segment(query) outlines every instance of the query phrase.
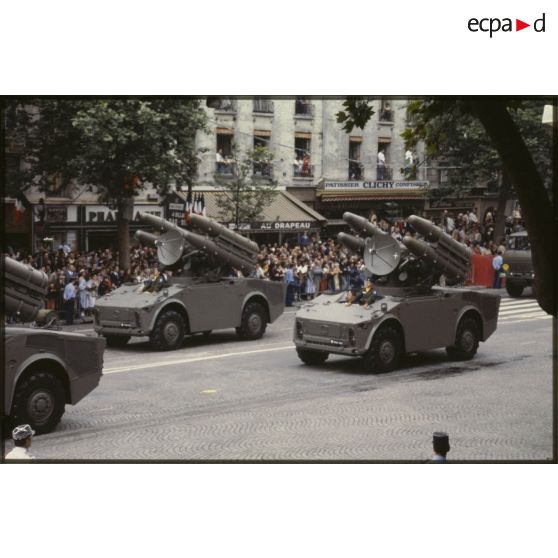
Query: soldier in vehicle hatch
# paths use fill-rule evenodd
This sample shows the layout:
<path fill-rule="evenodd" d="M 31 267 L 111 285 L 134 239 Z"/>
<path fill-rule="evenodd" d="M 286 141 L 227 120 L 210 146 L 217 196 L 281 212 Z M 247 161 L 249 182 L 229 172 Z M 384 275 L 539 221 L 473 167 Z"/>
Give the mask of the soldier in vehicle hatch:
<path fill-rule="evenodd" d="M 367 278 L 363 289 L 359 291 L 355 291 L 353 290 L 349 291 L 347 298 L 347 307 L 351 306 L 356 303 L 363 305 L 365 309 L 376 300 L 377 293 L 374 287 L 374 285 L 371 279 Z"/>

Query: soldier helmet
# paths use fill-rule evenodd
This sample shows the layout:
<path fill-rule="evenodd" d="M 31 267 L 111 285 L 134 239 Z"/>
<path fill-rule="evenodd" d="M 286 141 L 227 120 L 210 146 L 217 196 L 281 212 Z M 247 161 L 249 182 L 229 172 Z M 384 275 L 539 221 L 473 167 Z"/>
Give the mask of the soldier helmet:
<path fill-rule="evenodd" d="M 36 434 L 35 432 L 28 423 L 23 425 L 20 425 L 14 428 L 12 432 L 12 436 L 13 440 L 23 440 Z"/>
<path fill-rule="evenodd" d="M 441 454 L 445 454 L 450 451 L 449 437 L 447 433 L 443 432 L 434 432 L 433 437 L 433 447 L 435 452 Z"/>

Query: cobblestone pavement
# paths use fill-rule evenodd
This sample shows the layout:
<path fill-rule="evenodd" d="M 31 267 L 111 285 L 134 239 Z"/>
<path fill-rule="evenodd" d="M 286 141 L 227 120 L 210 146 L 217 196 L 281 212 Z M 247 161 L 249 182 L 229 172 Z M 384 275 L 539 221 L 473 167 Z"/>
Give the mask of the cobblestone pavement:
<path fill-rule="evenodd" d="M 172 460 L 347 460 L 351 461 L 404 460 L 421 461 L 430 458 L 432 431 L 449 431 L 452 449 L 448 457 L 457 460 L 552 460 L 552 321 L 541 312 L 532 299 L 503 299 L 498 330 L 480 349 L 474 360 L 460 364 L 448 360 L 443 350 L 405 357 L 402 369 L 381 376 L 361 373 L 359 360 L 333 357 L 321 366 L 305 366 L 299 361 L 291 341 L 294 313 L 290 308 L 259 341 L 239 343 L 232 331 L 217 332 L 208 339 L 194 337 L 186 340 L 183 349 L 170 353 L 152 352 L 143 340 L 135 341 L 123 349 L 106 351 L 104 376 L 99 387 L 75 407 L 69 407 L 56 432 L 35 438 L 33 450 L 42 459 L 131 460 L 167 459 Z"/>

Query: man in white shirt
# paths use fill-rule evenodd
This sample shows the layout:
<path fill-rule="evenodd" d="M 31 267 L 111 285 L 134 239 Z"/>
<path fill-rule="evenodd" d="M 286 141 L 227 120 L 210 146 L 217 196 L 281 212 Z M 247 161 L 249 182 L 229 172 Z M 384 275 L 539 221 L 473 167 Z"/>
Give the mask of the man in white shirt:
<path fill-rule="evenodd" d="M 25 424 L 16 427 L 12 432 L 12 436 L 15 446 L 6 456 L 6 460 L 25 460 L 34 459 L 34 456 L 29 453 L 29 449 L 32 443 L 32 436 L 36 433 L 31 428 L 29 424 Z"/>
<path fill-rule="evenodd" d="M 385 176 L 386 161 L 385 154 L 383 149 L 382 149 L 378 152 L 377 157 L 377 180 L 384 180 Z"/>
<path fill-rule="evenodd" d="M 76 293 L 76 285 L 77 281 L 75 279 L 71 279 L 66 286 L 63 293 L 63 298 L 65 306 L 66 314 L 66 325 L 72 325 L 73 323 L 74 304 Z"/>

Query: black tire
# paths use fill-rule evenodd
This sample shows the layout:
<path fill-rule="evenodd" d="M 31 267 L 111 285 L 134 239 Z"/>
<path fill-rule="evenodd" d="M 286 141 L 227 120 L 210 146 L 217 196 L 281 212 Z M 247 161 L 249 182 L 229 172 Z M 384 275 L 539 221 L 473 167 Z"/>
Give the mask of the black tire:
<path fill-rule="evenodd" d="M 396 368 L 399 362 L 402 350 L 402 343 L 399 332 L 391 326 L 383 326 L 374 335 L 369 351 L 363 357 L 365 371 L 376 373 L 383 373 L 388 372 Z"/>
<path fill-rule="evenodd" d="M 130 336 L 110 335 L 105 335 L 107 346 L 113 348 L 119 348 L 123 347 L 127 344 L 130 339 Z"/>
<path fill-rule="evenodd" d="M 472 318 L 465 318 L 460 321 L 457 330 L 455 344 L 445 349 L 452 360 L 471 360 L 477 352 L 480 340 L 480 333 L 478 323 Z"/>
<path fill-rule="evenodd" d="M 319 365 L 324 363 L 329 357 L 329 353 L 325 352 L 305 349 L 297 348 L 297 352 L 298 356 L 303 363 L 310 365 Z"/>
<path fill-rule="evenodd" d="M 60 421 L 65 409 L 66 395 L 64 387 L 59 379 L 53 373 L 42 371 L 35 371 L 18 383 L 14 395 L 11 416 L 11 422 L 14 426 L 29 423 L 38 435 L 52 431 Z"/>
<path fill-rule="evenodd" d="M 512 284 L 507 284 L 506 286 L 506 290 L 509 296 L 515 298 L 520 298 L 524 290 L 524 287 L 520 285 L 516 285 Z"/>
<path fill-rule="evenodd" d="M 240 339 L 245 340 L 255 340 L 261 338 L 265 332 L 267 325 L 267 314 L 265 308 L 259 302 L 250 302 L 245 307 L 242 314 L 241 325 L 236 331 Z"/>
<path fill-rule="evenodd" d="M 158 350 L 164 351 L 169 350 L 176 350 L 182 345 L 185 334 L 185 323 L 183 317 L 177 312 L 173 310 L 169 310 L 161 313 L 157 319 L 155 326 L 150 336 L 151 345 Z"/>

